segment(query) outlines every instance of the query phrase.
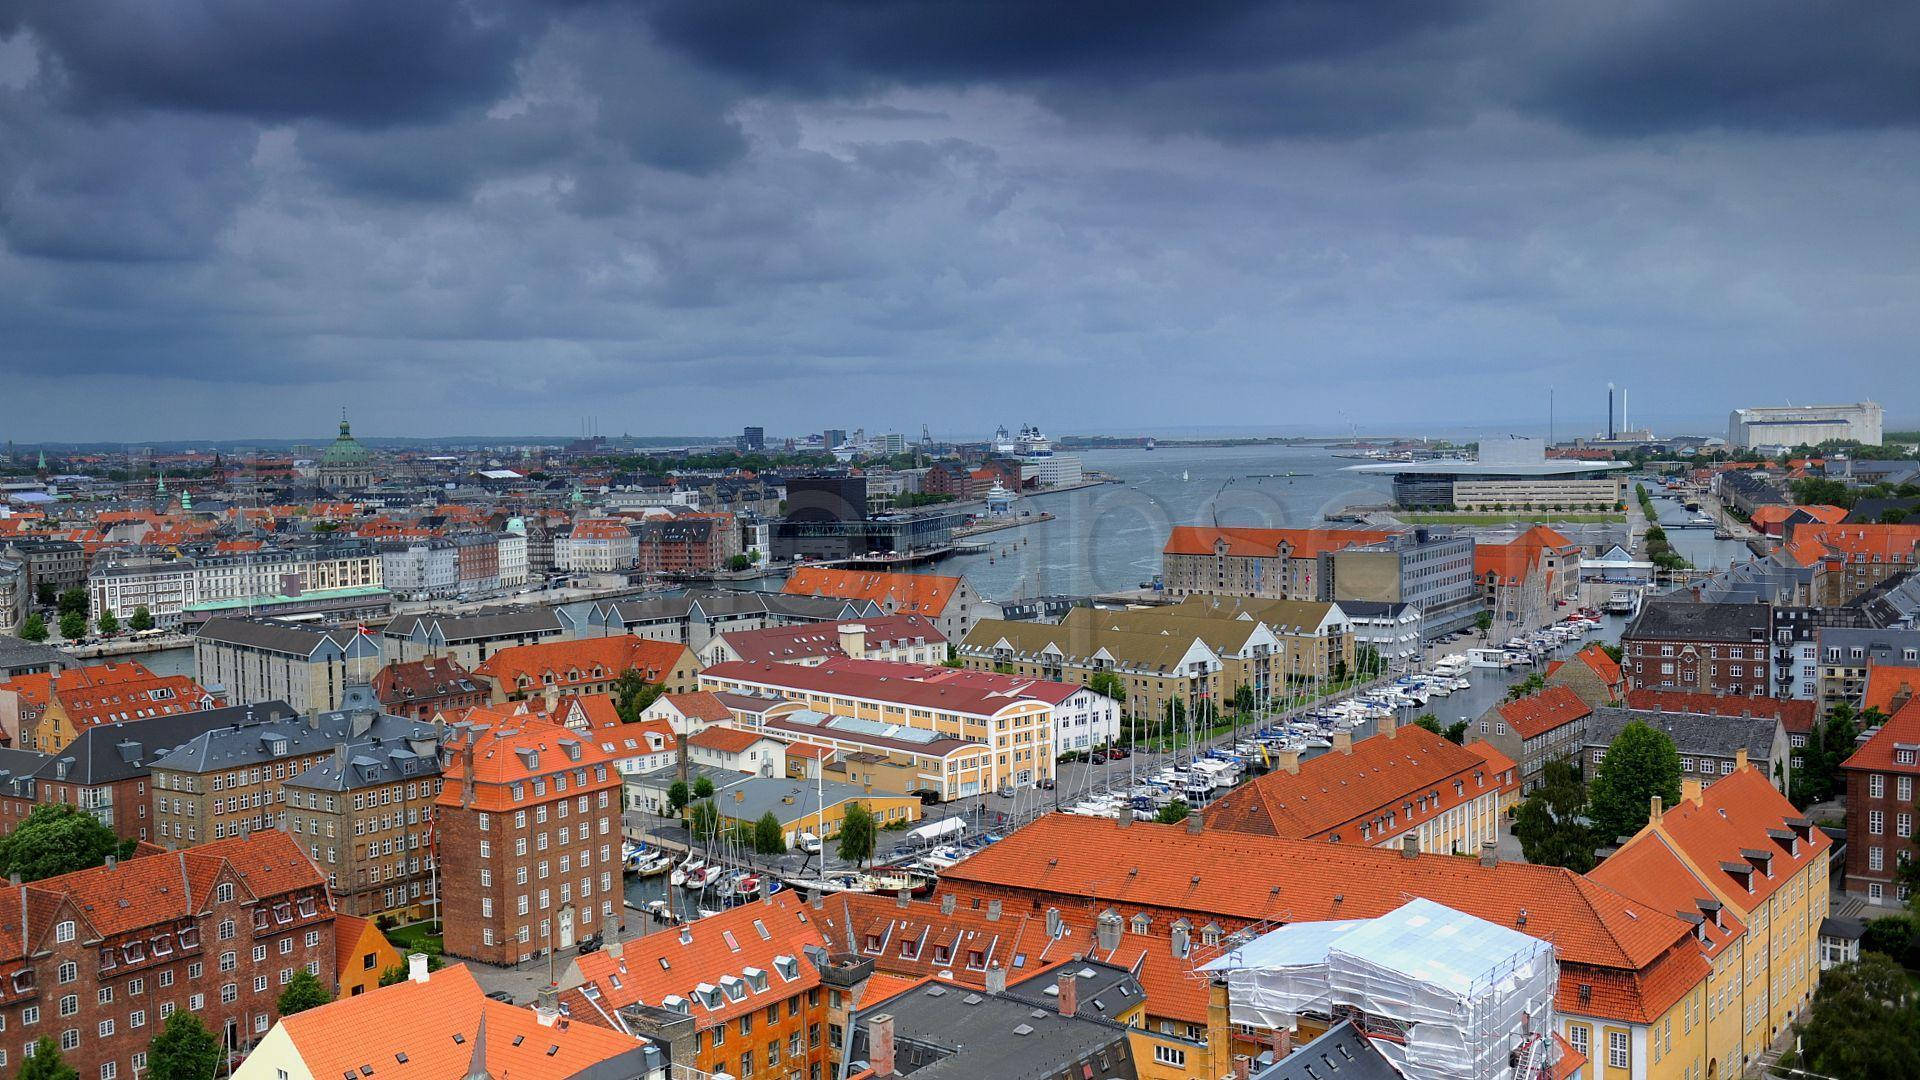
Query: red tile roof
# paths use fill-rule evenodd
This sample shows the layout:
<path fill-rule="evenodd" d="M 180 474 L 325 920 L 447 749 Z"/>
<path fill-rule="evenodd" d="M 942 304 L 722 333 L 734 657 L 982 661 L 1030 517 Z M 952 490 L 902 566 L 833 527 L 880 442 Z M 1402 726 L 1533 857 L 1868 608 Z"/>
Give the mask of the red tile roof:
<path fill-rule="evenodd" d="M 1019 687 L 1038 685 L 1041 681 L 1013 679 L 1015 685 L 1002 689 L 981 689 L 963 682 L 953 685 L 921 676 L 922 669 L 944 673 L 958 671 L 933 665 L 905 665 L 878 661 L 836 660 L 814 667 L 769 663 L 727 662 L 710 666 L 701 672 L 702 683 L 709 679 L 730 681 L 767 688 L 901 703 L 920 707 L 976 715 L 994 715 L 1010 706 L 1041 699 L 1025 692 Z"/>
<path fill-rule="evenodd" d="M 476 673 L 493 679 L 506 691 L 551 686 L 562 690 L 603 682 L 618 677 L 627 670 L 638 670 L 648 682 L 662 682 L 675 667 L 691 661 L 690 652 L 681 644 L 621 635 L 612 637 L 549 641 L 506 648 L 495 653 L 476 669 Z"/>
<path fill-rule="evenodd" d="M 1569 687 L 1558 685 L 1516 700 L 1501 703 L 1496 708 L 1511 730 L 1523 739 L 1531 739 L 1591 715 L 1594 710 Z"/>
<path fill-rule="evenodd" d="M 752 662 L 769 661 L 786 662 L 823 657 L 843 657 L 847 655 L 841 648 L 840 635 L 842 628 L 862 627 L 867 649 L 884 648 L 924 643 L 944 644 L 946 639 L 924 615 L 898 614 L 838 623 L 823 623 L 727 632 L 720 635 L 741 661 Z"/>
<path fill-rule="evenodd" d="M 470 805 L 477 809 L 496 811 L 541 800 L 529 792 L 521 802 L 512 799 L 510 785 L 584 770 L 588 779 L 583 783 L 577 779 L 563 792 L 556 782 L 544 798 L 569 797 L 574 794 L 618 787 L 621 782 L 614 756 L 601 748 L 599 740 L 576 733 L 548 720 L 474 707 L 461 720 L 473 727 L 449 729 L 447 745 L 452 754 L 442 773 L 444 783 L 435 804 L 452 808 L 467 805 L 466 779 L 471 775 L 475 787 Z M 592 771 L 595 766 L 605 767 L 605 774 L 597 778 Z"/>
<path fill-rule="evenodd" d="M 1620 687 L 1625 679 L 1619 663 L 1598 644 L 1589 644 L 1578 651 L 1572 658 L 1585 664 L 1610 687 Z"/>
<path fill-rule="evenodd" d="M 1541 547 L 1516 541 L 1506 544 L 1475 544 L 1475 577 L 1484 580 L 1492 576 L 1496 585 L 1517 586 L 1537 572 L 1541 564 Z"/>
<path fill-rule="evenodd" d="M 1590 878 L 1657 909 L 1669 912 L 1687 921 L 1698 920 L 1701 952 L 1710 959 L 1717 957 L 1724 948 L 1746 931 L 1745 923 L 1732 910 L 1722 910 L 1716 922 L 1708 918 L 1701 904 L 1721 907 L 1711 887 L 1698 877 L 1675 851 L 1669 839 L 1654 830 L 1648 830 L 1635 837 L 1588 874 Z"/>
<path fill-rule="evenodd" d="M 1781 720 L 1783 729 L 1790 733 L 1807 733 L 1813 729 L 1817 704 L 1813 701 L 1739 695 L 1720 695 L 1661 690 L 1627 690 L 1626 703 L 1630 709 L 1689 713 L 1706 715 L 1772 717 Z"/>
<path fill-rule="evenodd" d="M 1898 760 L 1897 751 L 1913 751 L 1915 759 L 1920 761 L 1920 703 L 1909 703 L 1884 723 L 1842 763 L 1842 769 L 1881 772 L 1894 772 L 1920 776 L 1920 764 L 1903 763 Z"/>
<path fill-rule="evenodd" d="M 55 690 L 77 690 L 120 683 L 129 683 L 157 678 L 156 674 L 137 661 L 122 661 L 54 671 L 25 674 L 0 684 L 0 689 L 18 693 L 23 703 L 43 708 L 49 703 Z"/>
<path fill-rule="evenodd" d="M 710 750 L 724 754 L 738 754 L 763 741 L 776 741 L 761 733 L 712 725 L 688 737 L 687 741 L 688 747 Z"/>
<path fill-rule="evenodd" d="M 346 998 L 282 1019 L 279 1023 L 312 1077 L 370 1074 L 395 1080 L 449 1080 L 468 1075 L 482 1054 L 487 1075 L 525 1080 L 565 1080 L 646 1045 L 640 1039 L 593 1024 L 558 1022 L 543 1025 L 534 1010 L 488 999 L 466 965 L 455 965 L 430 974 L 425 982 L 404 981 Z"/>
<path fill-rule="evenodd" d="M 473 673 L 451 658 L 434 657 L 410 662 L 389 664 L 381 668 L 374 677 L 373 685 L 377 699 L 383 703 L 391 704 L 427 701 L 440 697 L 485 692 L 485 687 L 473 677 Z"/>
<path fill-rule="evenodd" d="M 77 732 L 99 724 L 112 723 L 210 709 L 223 703 L 185 675 L 150 676 L 146 678 L 130 678 L 82 687 L 71 687 L 64 678 L 53 685 L 52 693 Z"/>
<path fill-rule="evenodd" d="M 1867 685 L 1864 693 L 1861 709 L 1878 709 L 1882 714 L 1891 716 L 1920 693 L 1920 666 L 1873 664 L 1869 668 Z"/>
<path fill-rule="evenodd" d="M 668 703 L 684 716 L 713 723 L 723 722 L 731 718 L 732 714 L 721 697 L 707 690 L 688 693 L 663 695 L 662 700 Z"/>
<path fill-rule="evenodd" d="M 1315 558 L 1321 554 L 1380 542 L 1399 534 L 1390 530 L 1364 529 L 1308 529 L 1194 526 L 1174 526 L 1162 554 L 1215 555 L 1218 542 L 1225 541 L 1227 556 L 1278 558 L 1283 547 L 1291 558 Z"/>
<path fill-rule="evenodd" d="M 940 616 L 961 585 L 962 578 L 952 576 L 854 571 L 801 566 L 793 571 L 782 590 L 787 594 L 821 596 L 871 601 L 890 612 Z"/>
<path fill-rule="evenodd" d="M 1206 809 L 1206 822 L 1212 828 L 1302 839 L 1337 835 L 1346 843 L 1365 843 L 1359 827 L 1394 811 L 1397 824 L 1372 838 L 1378 841 L 1488 793 L 1518 784 L 1510 774 L 1504 782 L 1480 754 L 1420 727 L 1409 725 L 1353 743 L 1350 753 L 1334 750 L 1299 763 L 1298 773 L 1277 769 L 1238 787 Z M 1404 808 L 1405 802 L 1429 803 L 1419 812 Z M 1464 785 L 1464 794 L 1455 795 L 1455 781 Z M 1441 794 L 1438 803 L 1428 801 L 1434 790 Z"/>
<path fill-rule="evenodd" d="M 1798 566 L 1810 566 L 1822 561 L 1835 560 L 1851 562 L 1911 564 L 1915 562 L 1916 545 L 1920 545 L 1920 524 L 1823 524 L 1801 524 L 1793 528 L 1781 551 Z"/>
<path fill-rule="evenodd" d="M 1833 843 L 1820 828 L 1807 827 L 1808 839 L 1794 843 L 1792 853 L 1777 835 L 1792 831 L 1789 821 L 1804 821 L 1801 814 L 1761 771 L 1750 766 L 1705 787 L 1698 803 L 1686 799 L 1664 812 L 1658 827 L 1712 885 L 1745 914 L 1766 900 L 1801 869 L 1826 855 Z M 1769 852 L 1770 874 L 1750 874 L 1751 891 L 1722 864 L 1748 865 L 1747 851 Z M 1825 887 L 1824 874 L 1817 885 Z"/>
<path fill-rule="evenodd" d="M 975 887 L 1029 892 L 1044 905 L 1050 895 L 1065 909 L 1115 907 L 1128 914 L 1142 907 L 1191 913 L 1197 923 L 1212 916 L 1232 925 L 1376 917 L 1417 895 L 1553 942 L 1562 965 L 1560 1006 L 1572 1012 L 1644 1022 L 1662 1013 L 1707 974 L 1708 966 L 1691 941 L 1691 925 L 1565 869 L 1504 861 L 1491 867 L 1452 855 L 1423 855 L 1410 859 L 1392 850 L 1205 830 L 1196 836 L 1183 827 L 1139 823 L 1116 837 L 1114 822 L 1052 813 L 942 873 L 943 886 L 964 897 Z M 1580 1001 L 1578 986 L 1591 986 L 1590 1000 Z"/>

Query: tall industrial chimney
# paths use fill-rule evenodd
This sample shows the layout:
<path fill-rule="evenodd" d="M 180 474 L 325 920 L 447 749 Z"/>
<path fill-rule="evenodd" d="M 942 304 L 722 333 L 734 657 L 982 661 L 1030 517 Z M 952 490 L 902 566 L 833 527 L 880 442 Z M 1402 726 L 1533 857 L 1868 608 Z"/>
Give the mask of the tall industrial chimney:
<path fill-rule="evenodd" d="M 1614 382 L 1609 382 L 1607 389 L 1607 411 L 1606 436 L 1609 441 L 1613 440 L 1615 436 L 1614 417 L 1614 402 L 1615 386 Z"/>

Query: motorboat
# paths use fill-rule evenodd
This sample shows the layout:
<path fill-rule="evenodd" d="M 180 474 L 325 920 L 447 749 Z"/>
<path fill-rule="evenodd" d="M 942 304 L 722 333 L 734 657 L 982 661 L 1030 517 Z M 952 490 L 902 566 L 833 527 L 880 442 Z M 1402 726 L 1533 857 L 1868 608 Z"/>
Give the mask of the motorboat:
<path fill-rule="evenodd" d="M 689 854 L 686 860 L 674 868 L 669 878 L 669 884 L 674 887 L 681 887 L 687 885 L 693 874 L 699 872 L 704 879 L 705 861 Z"/>
<path fill-rule="evenodd" d="M 672 867 L 673 863 L 672 856 L 656 852 L 643 857 L 640 862 L 627 870 L 630 875 L 643 878 L 656 876 Z"/>
<path fill-rule="evenodd" d="M 735 883 L 735 895 L 743 900 L 758 896 L 762 888 L 763 880 L 758 874 L 747 873 Z"/>

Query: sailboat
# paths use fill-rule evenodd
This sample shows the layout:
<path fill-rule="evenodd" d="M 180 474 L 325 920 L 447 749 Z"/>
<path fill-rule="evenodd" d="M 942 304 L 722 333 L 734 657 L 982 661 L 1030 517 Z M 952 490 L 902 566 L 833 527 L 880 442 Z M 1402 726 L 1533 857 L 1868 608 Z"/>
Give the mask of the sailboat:
<path fill-rule="evenodd" d="M 1181 478 L 1183 482 L 1190 481 L 1190 474 L 1188 470 L 1183 469 Z"/>

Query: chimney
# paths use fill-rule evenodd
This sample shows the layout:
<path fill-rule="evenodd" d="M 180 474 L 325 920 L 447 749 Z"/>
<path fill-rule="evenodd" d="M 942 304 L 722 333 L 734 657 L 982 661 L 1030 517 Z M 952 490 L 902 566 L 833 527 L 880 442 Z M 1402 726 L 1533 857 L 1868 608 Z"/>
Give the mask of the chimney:
<path fill-rule="evenodd" d="M 947 893 L 942 896 L 940 906 L 941 914 L 950 916 L 954 913 L 957 903 L 955 894 L 951 893 Z"/>
<path fill-rule="evenodd" d="M 1204 827 L 1204 814 L 1198 810 L 1191 810 L 1185 819 L 1186 831 L 1190 834 L 1200 834 Z"/>
<path fill-rule="evenodd" d="M 996 963 L 988 968 L 985 974 L 985 986 L 988 993 L 998 994 L 1006 992 L 1007 978 L 1006 970 Z"/>
<path fill-rule="evenodd" d="M 1743 772 L 1747 770 L 1749 766 L 1749 761 L 1747 749 L 1743 747 L 1736 750 L 1736 772 Z"/>
<path fill-rule="evenodd" d="M 896 906 L 901 909 L 905 909 L 909 907 L 910 901 L 910 891 L 905 888 L 896 889 Z"/>
<path fill-rule="evenodd" d="M 1073 1017 L 1077 1015 L 1077 987 L 1078 977 L 1070 972 L 1059 975 L 1056 984 L 1058 1013 L 1063 1017 Z"/>
<path fill-rule="evenodd" d="M 744 789 L 736 788 L 733 792 L 733 798 L 736 803 L 742 803 L 744 800 Z"/>
<path fill-rule="evenodd" d="M 1396 716 L 1391 714 L 1380 718 L 1376 722 L 1376 734 L 1384 735 L 1391 738 L 1397 734 L 1398 722 Z"/>
<path fill-rule="evenodd" d="M 1250 1080 L 1252 1063 L 1251 1058 L 1244 1055 L 1235 1055 L 1233 1063 L 1235 1080 Z"/>
<path fill-rule="evenodd" d="M 117 866 L 117 856 L 110 854 L 105 857 L 104 867 L 109 870 L 114 870 Z"/>
<path fill-rule="evenodd" d="M 1482 843 L 1479 855 L 1480 866 L 1491 868 L 1497 866 L 1499 861 L 1497 842 L 1489 840 Z"/>
<path fill-rule="evenodd" d="M 1352 737 L 1349 731 L 1342 730 L 1334 734 L 1332 740 L 1332 751 L 1345 754 L 1352 754 Z"/>
<path fill-rule="evenodd" d="M 986 918 L 988 922 L 998 922 L 1002 913 L 1002 902 L 997 899 L 990 900 L 987 907 Z"/>
<path fill-rule="evenodd" d="M 1116 819 L 1116 826 L 1123 829 L 1130 827 L 1134 819 L 1134 815 L 1131 806 L 1120 809 L 1117 813 Z"/>
<path fill-rule="evenodd" d="M 1408 835 L 1403 838 L 1401 852 L 1403 858 L 1411 860 L 1418 856 L 1420 849 L 1418 835 Z"/>
<path fill-rule="evenodd" d="M 558 1018 L 557 997 L 557 989 L 550 985 L 539 989 L 536 996 L 536 1021 L 543 1026 L 552 1026 Z"/>
<path fill-rule="evenodd" d="M 1694 777 L 1682 777 L 1682 800 L 1697 806 L 1703 805 L 1703 790 L 1701 781 Z"/>
<path fill-rule="evenodd" d="M 846 656 L 853 659 L 865 659 L 867 630 L 863 624 L 850 623 L 837 626 L 839 647 Z"/>
<path fill-rule="evenodd" d="M 1662 796 L 1658 794 L 1651 795 L 1649 821 L 1657 824 L 1661 820 L 1664 808 L 1664 801 Z"/>
<path fill-rule="evenodd" d="M 1279 751 L 1275 757 L 1277 768 L 1290 774 L 1298 774 L 1300 766 L 1301 756 L 1300 752 L 1296 750 Z"/>
<path fill-rule="evenodd" d="M 895 1042 L 894 1019 L 890 1013 L 881 1013 L 868 1019 L 868 1038 L 869 1044 L 868 1063 L 875 1077 L 889 1077 L 895 1075 Z"/>
<path fill-rule="evenodd" d="M 408 973 L 408 979 L 412 982 L 422 983 L 428 981 L 429 975 L 428 965 L 429 961 L 427 955 L 421 952 L 412 952 L 407 955 Z"/>
<path fill-rule="evenodd" d="M 1271 1041 L 1271 1047 L 1276 1061 L 1284 1058 L 1291 1054 L 1292 1030 L 1288 1028 L 1277 1028 L 1272 1032 Z"/>

